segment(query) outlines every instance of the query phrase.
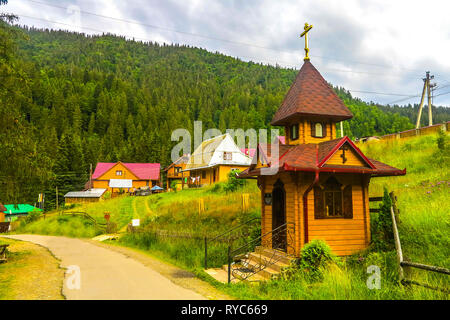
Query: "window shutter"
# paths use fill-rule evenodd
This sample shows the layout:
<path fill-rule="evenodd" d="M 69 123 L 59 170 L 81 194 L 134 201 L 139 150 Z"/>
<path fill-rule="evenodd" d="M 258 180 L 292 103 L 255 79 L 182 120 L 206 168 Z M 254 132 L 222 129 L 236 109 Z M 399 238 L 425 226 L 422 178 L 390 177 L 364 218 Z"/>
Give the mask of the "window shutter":
<path fill-rule="evenodd" d="M 314 187 L 314 215 L 315 219 L 322 219 L 325 217 L 324 208 L 324 194 L 323 190 L 319 187 Z"/>
<path fill-rule="evenodd" d="M 344 218 L 349 219 L 353 219 L 353 215 L 352 198 L 352 187 L 353 186 L 349 185 L 345 187 L 343 191 L 343 204 L 344 214 Z"/>
<path fill-rule="evenodd" d="M 322 137 L 326 137 L 327 135 L 327 127 L 326 123 L 322 123 Z"/>
<path fill-rule="evenodd" d="M 311 135 L 312 137 L 316 137 L 315 132 L 315 123 L 313 122 L 310 123 L 311 131 Z"/>

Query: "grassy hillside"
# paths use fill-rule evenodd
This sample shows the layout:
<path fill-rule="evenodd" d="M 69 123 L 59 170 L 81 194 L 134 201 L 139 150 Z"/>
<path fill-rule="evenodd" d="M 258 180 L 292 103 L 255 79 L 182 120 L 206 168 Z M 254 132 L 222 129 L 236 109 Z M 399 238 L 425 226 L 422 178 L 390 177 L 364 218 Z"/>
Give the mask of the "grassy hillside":
<path fill-rule="evenodd" d="M 201 271 L 203 264 L 203 245 L 202 236 L 217 234 L 260 214 L 259 192 L 254 182 L 249 181 L 242 190 L 232 193 L 225 193 L 221 184 L 202 189 L 195 189 L 144 197 L 124 197 L 72 209 L 85 210 L 95 217 L 101 220 L 105 211 L 111 212 L 111 219 L 121 228 L 133 218 L 142 218 L 145 234 L 128 234 L 121 239 L 122 244 L 139 248 L 186 268 L 196 271 L 198 275 L 212 281 Z M 365 154 L 400 168 L 407 168 L 407 176 L 371 179 L 370 196 L 382 196 L 384 187 L 397 194 L 400 211 L 399 231 L 405 256 L 413 261 L 445 267 L 450 267 L 450 213 L 448 200 L 450 177 L 448 142 L 438 147 L 438 135 L 431 135 L 396 141 L 381 141 L 359 145 Z M 215 283 L 227 292 L 240 298 L 267 299 L 449 299 L 447 294 L 415 286 L 408 289 L 397 284 L 397 274 L 396 255 L 391 242 L 387 248 L 382 250 L 372 245 L 369 250 L 345 259 L 341 258 L 329 268 L 325 270 L 321 281 L 312 281 L 303 274 L 297 275 L 295 280 L 278 280 L 259 285 L 235 284 L 228 286 Z M 96 232 L 91 226 L 84 225 L 76 218 L 55 217 L 26 225 L 18 232 L 30 232 L 64 234 L 71 236 L 90 236 Z M 450 288 L 448 277 L 423 271 L 412 271 L 413 279 L 444 288 Z M 382 275 L 381 290 L 369 290 L 366 285 L 367 269 L 371 265 L 380 266 Z M 219 266 L 225 263 L 226 244 L 217 244 L 210 247 L 210 266 Z M 161 238 L 155 235 L 155 230 L 168 230 L 174 232 L 187 232 L 200 237 L 200 239 Z M 241 212 L 241 193 L 250 193 L 251 210 L 246 213 Z M 206 210 L 202 215 L 198 213 L 198 199 L 204 199 Z M 377 214 L 372 214 L 373 227 L 377 222 Z M 259 232 L 257 225 L 253 225 L 254 229 L 253 236 Z M 77 232 L 72 231 L 71 223 L 77 226 Z"/>
<path fill-rule="evenodd" d="M 363 152 L 370 157 L 400 168 L 406 168 L 408 173 L 404 176 L 396 177 L 376 178 L 371 181 L 370 188 L 370 195 L 380 195 L 384 186 L 389 190 L 395 191 L 398 197 L 398 203 L 400 210 L 400 218 L 399 231 L 405 255 L 413 261 L 450 267 L 450 206 L 449 202 L 450 180 L 450 151 L 447 142 L 445 147 L 440 151 L 437 143 L 438 135 L 428 135 L 421 137 L 391 141 L 371 142 L 360 146 Z"/>

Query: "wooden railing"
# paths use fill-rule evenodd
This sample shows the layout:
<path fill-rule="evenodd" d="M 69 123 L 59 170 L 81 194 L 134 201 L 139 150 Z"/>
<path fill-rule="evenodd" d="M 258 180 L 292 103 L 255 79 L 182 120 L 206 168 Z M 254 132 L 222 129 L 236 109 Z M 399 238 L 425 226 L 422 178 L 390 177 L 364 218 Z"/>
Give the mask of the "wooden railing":
<path fill-rule="evenodd" d="M 412 280 L 413 279 L 407 279 L 405 276 L 404 268 L 410 267 L 439 273 L 444 274 L 450 275 L 450 270 L 442 267 L 435 266 L 418 263 L 409 261 L 405 261 L 404 258 L 397 225 L 398 225 L 398 216 L 400 211 L 397 207 L 397 199 L 393 191 L 389 194 L 392 201 L 392 205 L 390 208 L 393 230 L 394 240 L 397 256 L 399 278 L 399 282 L 404 285 L 412 284 L 422 286 L 431 289 L 441 291 L 446 293 L 450 293 L 450 290 L 431 286 L 427 284 Z M 377 201 L 382 201 L 384 197 L 372 197 L 368 200 L 372 202 Z M 370 212 L 379 212 L 381 209 L 370 209 Z"/>
<path fill-rule="evenodd" d="M 394 238 L 399 270 L 399 279 L 400 283 L 405 285 L 412 284 L 422 286 L 430 289 L 435 290 L 441 291 L 446 293 L 450 293 L 450 290 L 431 286 L 427 284 L 415 281 L 411 279 L 407 279 L 404 274 L 404 267 L 411 267 L 439 273 L 444 274 L 450 275 L 450 270 L 445 268 L 417 263 L 404 260 L 400 239 L 398 231 L 396 219 L 393 206 L 390 208 L 393 227 Z"/>

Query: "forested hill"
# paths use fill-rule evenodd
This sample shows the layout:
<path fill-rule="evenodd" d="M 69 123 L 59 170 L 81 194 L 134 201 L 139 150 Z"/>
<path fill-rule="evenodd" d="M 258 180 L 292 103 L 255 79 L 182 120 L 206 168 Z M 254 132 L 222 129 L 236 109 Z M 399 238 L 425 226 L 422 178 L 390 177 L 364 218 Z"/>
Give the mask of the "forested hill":
<path fill-rule="evenodd" d="M 224 55 L 186 46 L 136 42 L 110 35 L 91 36 L 61 31 L 26 29 L 12 29 L 0 21 L 0 42 L 5 44 L 0 50 L 0 74 L 3 79 L 0 84 L 0 146 L 3 152 L 0 158 L 0 202 L 34 202 L 38 192 L 59 188 L 61 196 L 67 191 L 82 188 L 87 178 L 89 163 L 94 165 L 99 161 L 159 162 L 164 166 L 170 164 L 170 151 L 174 143 L 170 141 L 171 131 L 178 128 L 192 129 L 194 120 L 203 120 L 203 128 L 244 128 L 267 128 L 275 112 L 296 75 L 296 70 L 245 62 Z M 343 88 L 335 88 L 355 117 L 345 123 L 345 134 L 355 137 L 390 133 L 414 127 L 409 119 L 399 114 L 399 110 L 386 107 L 380 108 L 352 98 Z M 48 191 L 47 198 L 51 203 L 55 193 Z"/>

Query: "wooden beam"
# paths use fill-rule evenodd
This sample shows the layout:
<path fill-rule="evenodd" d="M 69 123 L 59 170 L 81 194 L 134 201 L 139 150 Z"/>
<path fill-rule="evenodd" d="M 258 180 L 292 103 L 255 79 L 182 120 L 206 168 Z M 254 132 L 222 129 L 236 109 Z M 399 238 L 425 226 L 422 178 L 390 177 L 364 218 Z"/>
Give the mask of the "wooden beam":
<path fill-rule="evenodd" d="M 408 261 L 403 261 L 399 264 L 401 264 L 401 266 L 405 266 L 417 268 L 436 272 L 450 275 L 450 270 L 442 267 L 439 267 L 422 264 Z"/>
<path fill-rule="evenodd" d="M 401 245 L 397 227 L 394 211 L 392 205 L 391 208 L 391 216 L 392 220 L 394 237 L 396 250 L 397 252 L 397 257 L 399 265 L 399 278 L 400 284 L 404 278 L 404 274 L 403 269 L 401 264 L 403 261 L 403 257 Z"/>

